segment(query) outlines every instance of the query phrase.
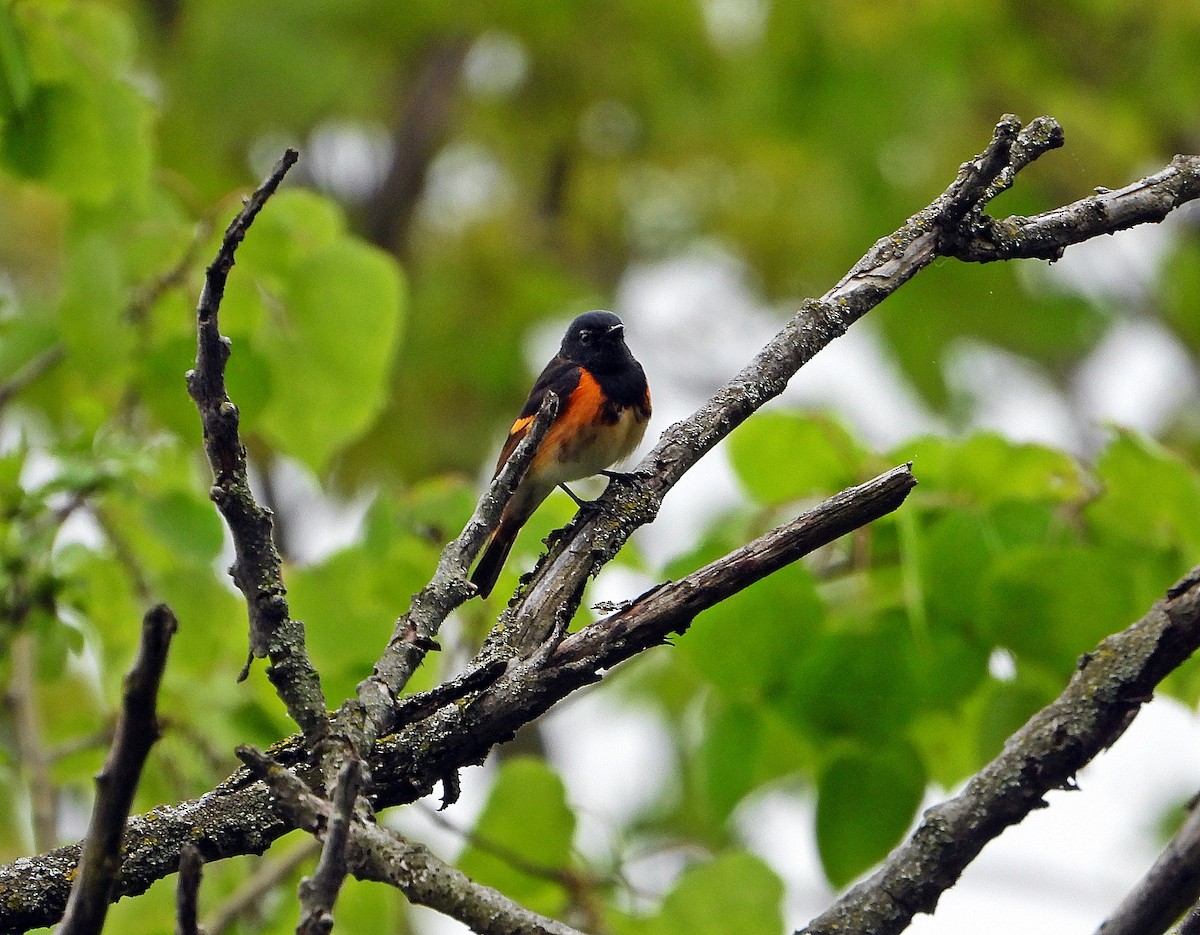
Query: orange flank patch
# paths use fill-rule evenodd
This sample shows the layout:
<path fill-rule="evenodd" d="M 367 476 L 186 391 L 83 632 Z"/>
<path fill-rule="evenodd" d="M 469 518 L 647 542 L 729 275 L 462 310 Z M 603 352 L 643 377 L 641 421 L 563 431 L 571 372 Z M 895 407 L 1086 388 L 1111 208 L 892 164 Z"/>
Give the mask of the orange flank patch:
<path fill-rule="evenodd" d="M 607 406 L 600 386 L 592 375 L 583 370 L 575 388 L 567 398 L 534 458 L 530 476 L 548 490 L 560 483 L 590 476 L 627 457 L 641 440 L 648 416 L 648 403 L 617 409 Z M 528 431 L 535 416 L 524 416 L 514 422 L 497 463 L 497 474 Z"/>
<path fill-rule="evenodd" d="M 534 462 L 534 472 L 552 484 L 578 479 L 592 475 L 627 456 L 636 446 L 644 430 L 644 424 L 631 408 L 614 411 L 606 409 L 603 393 L 595 379 L 585 371 L 581 375 L 578 385 L 568 399 L 563 411 L 552 426 Z"/>

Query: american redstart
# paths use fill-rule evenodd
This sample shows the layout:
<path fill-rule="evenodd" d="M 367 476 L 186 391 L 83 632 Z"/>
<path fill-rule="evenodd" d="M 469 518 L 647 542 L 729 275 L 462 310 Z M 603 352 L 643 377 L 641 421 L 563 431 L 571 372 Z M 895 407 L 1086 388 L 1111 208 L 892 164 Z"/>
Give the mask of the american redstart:
<path fill-rule="evenodd" d="M 491 592 L 519 530 L 555 487 L 560 486 L 582 505 L 564 483 L 596 474 L 630 455 L 641 440 L 651 413 L 651 399 L 643 368 L 632 355 L 624 340 L 624 326 L 619 317 L 609 311 L 591 311 L 577 317 L 569 326 L 556 356 L 544 368 L 508 435 L 495 468 L 498 473 L 530 427 L 548 391 L 553 391 L 560 400 L 559 410 L 533 458 L 529 468 L 513 494 L 470 579 L 484 598 Z"/>

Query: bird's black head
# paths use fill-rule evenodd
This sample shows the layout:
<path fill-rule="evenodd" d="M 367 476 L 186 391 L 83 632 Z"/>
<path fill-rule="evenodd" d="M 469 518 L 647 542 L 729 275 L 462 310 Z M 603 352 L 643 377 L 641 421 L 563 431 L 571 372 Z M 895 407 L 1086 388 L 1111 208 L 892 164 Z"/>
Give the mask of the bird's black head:
<path fill-rule="evenodd" d="M 570 360 L 585 364 L 589 369 L 602 371 L 619 369 L 633 359 L 624 340 L 624 326 L 619 316 L 607 311 L 590 311 L 577 317 L 569 326 L 560 349 L 560 355 Z"/>

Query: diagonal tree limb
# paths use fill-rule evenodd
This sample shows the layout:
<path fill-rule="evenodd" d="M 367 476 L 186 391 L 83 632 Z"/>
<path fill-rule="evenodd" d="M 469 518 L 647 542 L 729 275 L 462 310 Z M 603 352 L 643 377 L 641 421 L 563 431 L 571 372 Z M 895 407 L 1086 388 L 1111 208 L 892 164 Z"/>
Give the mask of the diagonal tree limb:
<path fill-rule="evenodd" d="M 150 610 L 144 617 L 138 655 L 124 682 L 122 710 L 110 752 L 96 780 L 97 792 L 75 879 L 57 935 L 90 935 L 101 931 L 122 862 L 121 846 L 129 812 L 147 756 L 159 735 L 156 711 L 158 690 L 165 667 L 170 641 L 177 628 L 177 619 L 164 603 Z"/>
<path fill-rule="evenodd" d="M 1033 217 L 1011 217 L 997 220 L 983 218 L 971 228 L 957 231 L 942 241 L 941 249 L 946 255 L 970 262 L 987 262 L 1017 258 L 1060 259 L 1069 245 L 1145 223 L 1160 221 L 1183 204 L 1200 196 L 1200 155 L 1177 155 L 1164 170 L 1117 190 L 1103 190 L 1093 196 Z"/>
<path fill-rule="evenodd" d="M 1098 929 L 1097 935 L 1162 935 L 1200 896 L 1200 811 L 1194 800 L 1184 823 L 1144 876 Z"/>
<path fill-rule="evenodd" d="M 347 847 L 362 775 L 362 764 L 358 758 L 353 756 L 345 760 L 340 770 L 330 799 L 325 836 L 319 861 L 312 876 L 302 879 L 299 889 L 302 914 L 296 935 L 324 935 L 333 929 L 333 907 L 348 871 Z"/>
<path fill-rule="evenodd" d="M 958 795 L 926 811 L 919 826 L 870 878 L 858 884 L 801 932 L 806 935 L 893 935 L 904 930 L 918 913 L 932 913 L 941 894 L 953 884 L 986 843 L 1045 803 L 1044 796 L 1053 789 L 1069 788 L 1077 771 L 1120 737 L 1142 705 L 1150 699 L 1158 683 L 1200 646 L 1200 570 L 1199 566 L 1177 584 L 1139 621 L 1123 632 L 1109 637 L 1080 659 L 1079 668 L 1062 694 L 1009 738 L 1001 754 L 974 776 Z"/>
<path fill-rule="evenodd" d="M 386 883 L 399 889 L 411 903 L 434 909 L 463 923 L 479 935 L 583 935 L 569 926 L 526 909 L 499 891 L 479 883 L 436 857 L 426 847 L 406 841 L 398 835 L 375 825 L 361 825 L 355 828 L 353 858 L 355 875 L 361 879 Z"/>
<path fill-rule="evenodd" d="M 268 675 L 289 713 L 311 745 L 316 746 L 325 736 L 327 725 L 326 706 L 318 676 L 306 653 L 303 624 L 291 618 L 282 577 L 280 556 L 274 542 L 272 513 L 257 503 L 249 485 L 246 452 L 239 435 L 239 413 L 226 392 L 225 369 L 230 353 L 230 340 L 219 332 L 218 316 L 227 278 L 234 264 L 237 249 L 257 215 L 299 158 L 296 151 L 289 148 L 260 187 L 251 195 L 227 229 L 213 263 L 208 267 L 197 309 L 197 366 L 187 374 L 187 386 L 201 416 L 205 450 L 215 477 L 209 494 L 229 526 L 237 554 L 230 573 L 246 599 L 250 625 L 250 658 L 240 678 L 247 676 L 250 659 L 269 657 Z"/>

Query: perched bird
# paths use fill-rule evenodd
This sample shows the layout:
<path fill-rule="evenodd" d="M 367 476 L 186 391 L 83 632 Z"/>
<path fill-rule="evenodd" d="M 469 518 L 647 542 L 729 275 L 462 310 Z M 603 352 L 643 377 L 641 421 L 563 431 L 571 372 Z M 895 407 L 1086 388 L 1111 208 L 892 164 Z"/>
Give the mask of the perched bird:
<path fill-rule="evenodd" d="M 557 485 L 580 502 L 564 483 L 596 474 L 630 455 L 642 439 L 651 411 L 651 399 L 643 368 L 632 355 L 624 340 L 624 326 L 619 317 L 609 311 L 591 311 L 577 317 L 569 326 L 556 356 L 549 362 L 536 381 L 525 404 L 509 432 L 495 469 L 498 473 L 530 427 L 549 390 L 560 398 L 559 410 L 533 458 L 532 463 L 510 499 L 470 579 L 484 598 L 491 592 L 519 530 Z"/>

